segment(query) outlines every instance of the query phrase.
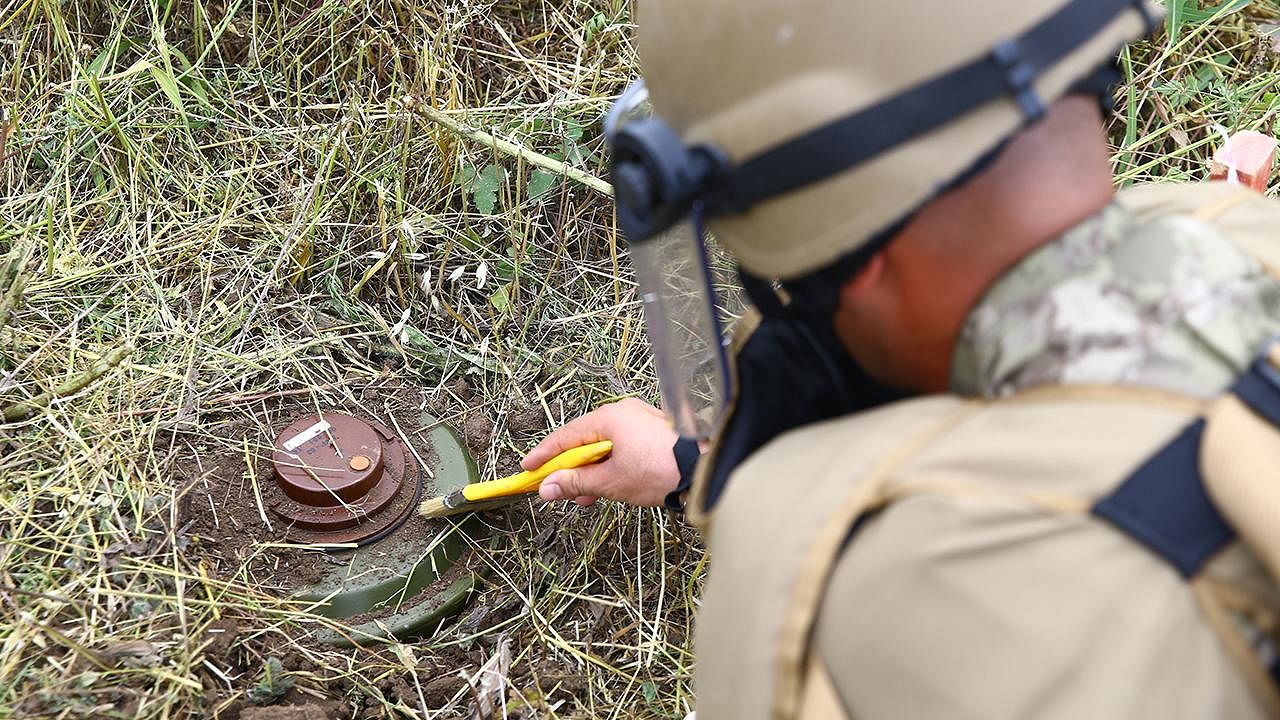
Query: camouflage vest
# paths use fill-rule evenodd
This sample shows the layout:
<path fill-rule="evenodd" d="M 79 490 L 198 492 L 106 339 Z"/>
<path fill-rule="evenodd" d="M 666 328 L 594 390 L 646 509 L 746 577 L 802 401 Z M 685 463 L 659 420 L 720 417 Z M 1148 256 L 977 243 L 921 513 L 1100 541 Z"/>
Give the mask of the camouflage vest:
<path fill-rule="evenodd" d="M 1280 635 L 1280 482 L 1259 483 L 1280 475 L 1280 432 L 1221 391 L 1239 374 L 1280 319 L 1277 286 L 1262 272 L 1280 266 L 1279 205 L 1218 183 L 1141 188 L 1123 192 L 1115 206 L 1029 257 L 993 287 L 973 313 L 956 355 L 956 388 L 982 397 L 937 396 L 917 399 L 795 430 L 776 439 L 740 466 L 704 528 L 712 561 L 698 624 L 696 686 L 700 718 L 1205 718 L 1262 718 L 1280 715 L 1280 694 L 1269 675 Z M 1208 415 L 1199 461 L 1215 504 L 1245 540 L 1229 543 L 1186 579 L 1163 558 L 1090 511 L 1185 428 Z M 697 479 L 690 507 L 702 507 Z"/>
<path fill-rule="evenodd" d="M 1028 388 L 1051 384 L 1135 384 L 1204 397 L 1216 395 L 1241 373 L 1265 341 L 1280 332 L 1280 284 L 1217 229 L 1188 215 L 1160 215 L 1143 219 L 1128 205 L 1148 194 L 1145 188 L 1123 195 L 1113 204 L 1025 258 L 990 288 L 969 315 L 953 355 L 951 389 L 963 396 L 1003 397 Z"/>

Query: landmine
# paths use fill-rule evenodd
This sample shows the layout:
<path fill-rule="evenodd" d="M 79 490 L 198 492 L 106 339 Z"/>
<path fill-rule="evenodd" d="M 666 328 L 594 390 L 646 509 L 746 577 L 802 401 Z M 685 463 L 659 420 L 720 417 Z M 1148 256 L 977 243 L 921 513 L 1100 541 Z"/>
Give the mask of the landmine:
<path fill-rule="evenodd" d="M 277 434 L 271 458 L 276 482 L 262 500 L 284 542 L 311 547 L 330 556 L 318 578 L 292 589 L 295 599 L 313 604 L 312 612 L 344 622 L 355 631 L 349 635 L 326 630 L 319 632 L 322 641 L 342 645 L 411 640 L 433 634 L 444 621 L 462 611 L 475 588 L 476 578 L 458 564 L 483 527 L 472 517 L 428 521 L 416 518 L 413 512 L 423 498 L 449 493 L 479 479 L 477 467 L 456 431 L 440 422 L 428 423 L 427 450 L 421 455 L 386 425 L 338 412 L 322 412 L 301 417 Z"/>

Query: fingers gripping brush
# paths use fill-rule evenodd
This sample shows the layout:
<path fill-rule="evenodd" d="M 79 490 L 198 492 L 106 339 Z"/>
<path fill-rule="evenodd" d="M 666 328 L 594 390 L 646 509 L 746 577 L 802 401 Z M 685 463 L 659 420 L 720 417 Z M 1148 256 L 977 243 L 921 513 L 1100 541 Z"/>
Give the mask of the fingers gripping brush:
<path fill-rule="evenodd" d="M 566 450 L 534 470 L 524 471 L 511 476 L 491 481 L 470 484 L 447 495 L 422 502 L 419 508 L 419 514 L 428 518 L 435 518 L 501 506 L 536 492 L 543 480 L 556 471 L 576 468 L 602 461 L 610 455 L 613 445 L 611 441 L 601 441 Z"/>

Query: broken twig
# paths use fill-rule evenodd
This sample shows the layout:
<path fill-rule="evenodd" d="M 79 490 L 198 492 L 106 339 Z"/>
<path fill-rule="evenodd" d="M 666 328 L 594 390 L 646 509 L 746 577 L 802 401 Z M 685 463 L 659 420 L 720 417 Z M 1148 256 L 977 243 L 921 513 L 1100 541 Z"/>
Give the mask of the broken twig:
<path fill-rule="evenodd" d="M 406 109 L 464 138 L 487 145 L 507 155 L 521 159 L 533 165 L 553 173 L 562 175 L 604 195 L 612 197 L 613 189 L 610 183 L 592 174 L 563 162 L 477 129 L 468 126 L 448 114 L 433 108 L 414 97 L 410 96 L 404 100 L 403 104 Z"/>
<path fill-rule="evenodd" d="M 54 399 L 69 396 L 87 387 L 122 362 L 134 349 L 132 342 L 126 342 L 103 356 L 85 371 L 79 375 L 53 389 L 28 400 L 16 402 L 4 408 L 0 416 L 5 422 L 14 422 L 25 418 L 38 409 L 47 405 Z"/>

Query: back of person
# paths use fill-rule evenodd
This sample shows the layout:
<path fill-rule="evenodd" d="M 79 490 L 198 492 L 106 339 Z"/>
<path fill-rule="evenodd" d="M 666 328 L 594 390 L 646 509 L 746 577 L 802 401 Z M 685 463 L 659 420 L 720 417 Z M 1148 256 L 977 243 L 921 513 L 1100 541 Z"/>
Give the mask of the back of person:
<path fill-rule="evenodd" d="M 1280 286 L 1263 268 L 1280 258 L 1280 205 L 1242 189 L 1216 184 L 1139 188 L 1120 195 L 1115 205 L 1011 269 L 974 310 L 957 353 L 990 360 L 957 364 L 953 379 L 982 400 L 945 396 L 908 401 L 785 434 L 743 464 L 708 520 L 712 564 L 699 633 L 699 676 L 700 712 L 704 717 L 1009 718 L 1260 718 L 1278 715 L 1280 587 L 1246 540 L 1215 550 L 1190 577 L 1093 509 L 1194 422 L 1280 330 Z M 1122 304 L 1087 314 L 1069 302 Z M 1280 469 L 1262 467 L 1259 481 L 1274 480 Z"/>
<path fill-rule="evenodd" d="M 614 440 L 614 457 L 600 465 L 547 478 L 541 495 L 587 503 L 600 496 L 687 511 L 707 538 L 711 567 L 698 623 L 696 686 L 699 718 L 993 718 L 1266 717 L 1279 715 L 1280 429 L 1280 292 L 1275 203 L 1225 184 L 1139 188 L 1115 193 L 1104 126 L 1120 48 L 1158 27 L 1160 9 L 1134 0 L 992 0 L 981 14 L 957 3 L 842 0 L 647 0 L 636 13 L 645 80 L 622 95 L 605 122 L 619 223 L 628 240 L 670 426 L 641 402 L 608 406 L 565 425 L 524 460 L 531 466 L 561 446 L 604 438 Z M 728 355 L 721 340 L 702 225 L 733 255 L 754 309 L 740 324 Z"/>

